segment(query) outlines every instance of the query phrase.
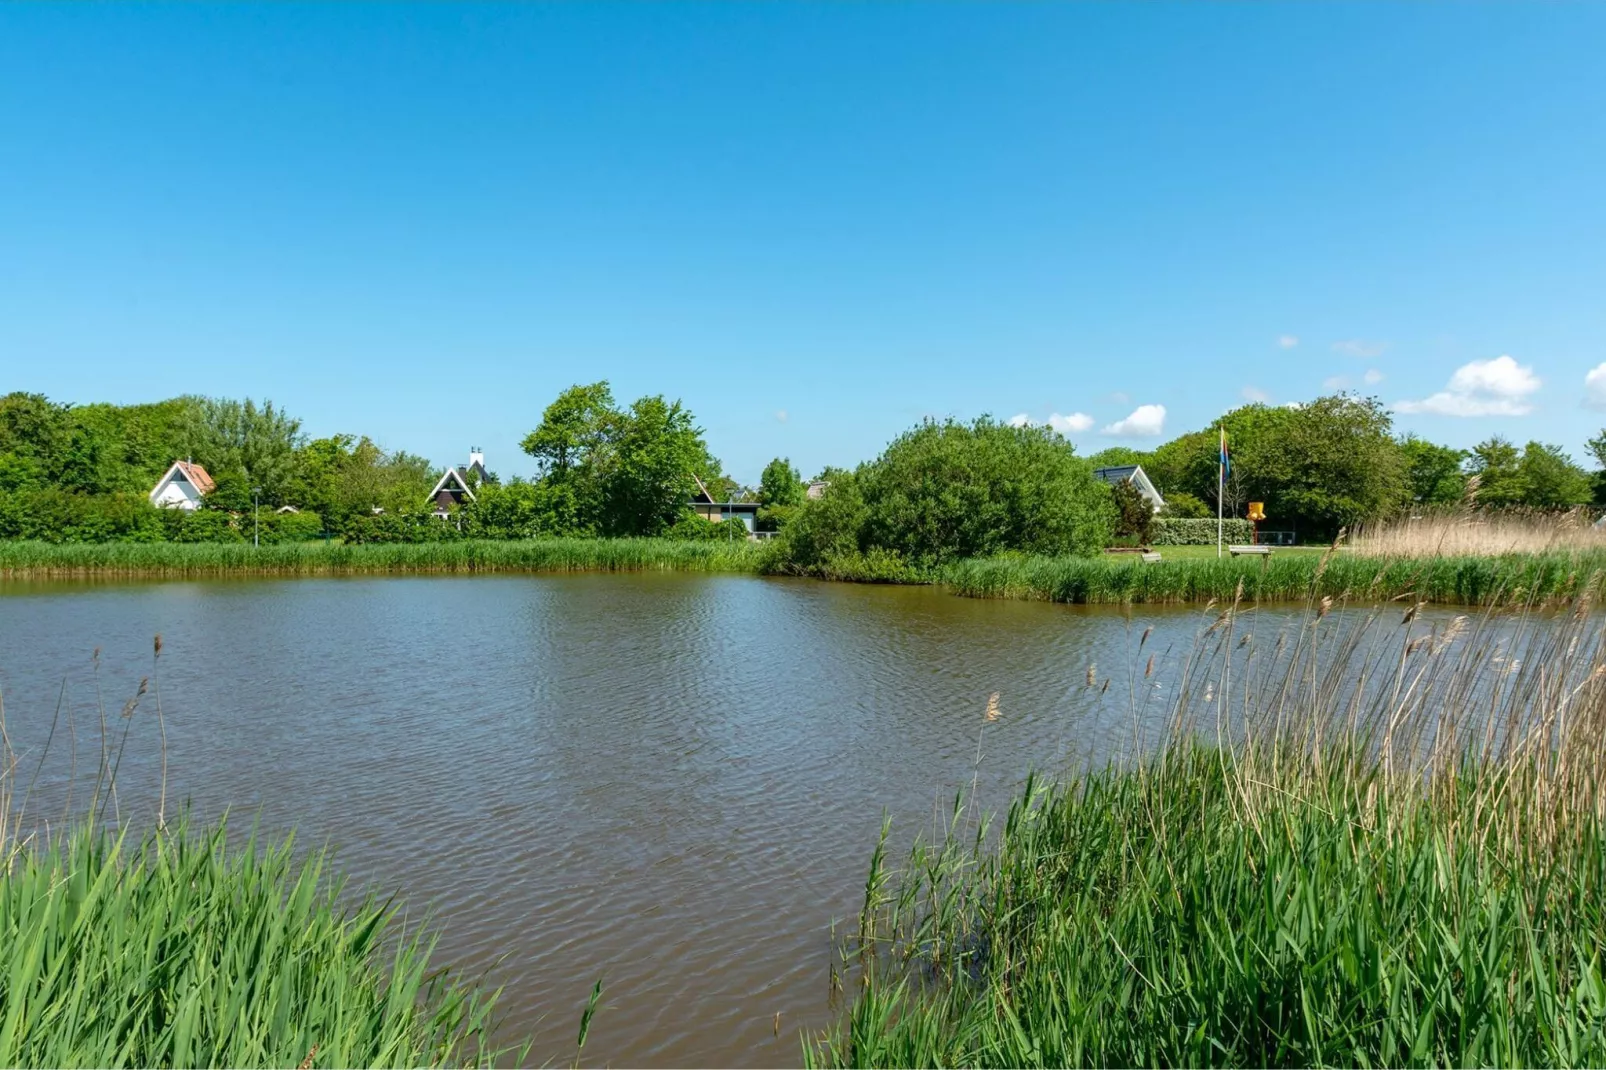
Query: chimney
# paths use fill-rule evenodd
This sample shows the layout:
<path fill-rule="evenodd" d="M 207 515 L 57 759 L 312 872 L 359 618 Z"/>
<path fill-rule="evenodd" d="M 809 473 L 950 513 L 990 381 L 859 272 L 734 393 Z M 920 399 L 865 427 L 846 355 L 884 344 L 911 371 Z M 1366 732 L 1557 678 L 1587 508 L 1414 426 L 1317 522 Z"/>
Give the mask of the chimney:
<path fill-rule="evenodd" d="M 477 464 L 483 468 L 484 466 L 484 455 L 481 447 L 475 446 L 471 448 L 469 456 L 469 466 L 472 467 Z"/>

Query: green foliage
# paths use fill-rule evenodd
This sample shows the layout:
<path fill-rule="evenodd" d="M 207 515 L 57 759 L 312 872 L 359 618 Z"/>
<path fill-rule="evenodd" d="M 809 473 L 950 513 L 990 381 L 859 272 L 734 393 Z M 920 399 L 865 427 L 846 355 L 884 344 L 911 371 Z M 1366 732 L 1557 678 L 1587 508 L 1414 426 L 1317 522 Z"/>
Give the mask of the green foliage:
<path fill-rule="evenodd" d="M 1141 544 L 1147 544 L 1155 533 L 1156 519 L 1152 505 L 1129 479 L 1110 486 L 1110 492 L 1117 514 L 1114 535 L 1117 539 L 1129 539 Z"/>
<path fill-rule="evenodd" d="M 1218 524 L 1216 518 L 1182 518 L 1162 517 L 1156 520 L 1150 542 L 1153 546 L 1215 545 L 1218 539 Z M 1241 545 L 1250 543 L 1255 535 L 1253 522 L 1244 519 L 1226 518 L 1221 523 L 1221 539 L 1227 544 Z"/>
<path fill-rule="evenodd" d="M 390 512 L 419 508 L 437 479 L 434 467 L 427 459 L 403 452 L 387 453 L 367 437 L 340 434 L 304 443 L 296 452 L 296 473 L 286 494 L 294 505 L 321 514 L 334 530 L 343 528 L 356 517 L 371 515 L 375 507 Z"/>
<path fill-rule="evenodd" d="M 539 461 L 542 485 L 554 489 L 549 499 L 557 511 L 550 530 L 615 536 L 647 536 L 663 534 L 678 522 L 695 489 L 695 478 L 702 478 L 716 495 L 729 493 L 732 484 L 722 475 L 688 409 L 661 396 L 642 397 L 625 410 L 617 409 L 606 381 L 568 389 L 545 410 L 541 424 L 524 439 L 521 447 Z"/>
<path fill-rule="evenodd" d="M 609 536 L 658 535 L 673 525 L 682 514 L 695 488 L 694 475 L 717 475 L 717 469 L 691 413 L 676 402 L 667 402 L 660 395 L 638 399 L 616 424 L 609 442 L 610 454 L 600 473 L 603 508 L 598 530 Z"/>
<path fill-rule="evenodd" d="M 1297 409 L 1248 405 L 1224 416 L 1233 466 L 1224 493 L 1218 495 L 1218 432 L 1213 429 L 1187 434 L 1158 448 L 1147 470 L 1165 495 L 1181 490 L 1210 503 L 1212 513 L 1219 497 L 1228 516 L 1242 516 L 1249 501 L 1263 501 L 1274 525 L 1322 537 L 1332 536 L 1339 527 L 1393 511 L 1408 494 L 1405 458 L 1392 436 L 1391 417 L 1378 401 L 1345 395 L 1325 396 Z"/>
<path fill-rule="evenodd" d="M 54 543 L 77 542 L 141 542 L 160 541 L 168 536 L 163 517 L 142 494 L 89 495 L 51 487 L 0 493 L 0 539 L 39 540 Z"/>
<path fill-rule="evenodd" d="M 875 463 L 863 467 L 856 476 L 865 510 L 861 549 L 888 549 L 918 567 L 1009 551 L 1056 554 L 1096 554 L 1110 541 L 1116 513 L 1105 485 L 1093 477 L 1091 465 L 1074 455 L 1073 447 L 1050 428 L 1009 426 L 984 417 L 970 424 L 927 421 L 896 439 Z M 835 496 L 834 484 L 825 499 Z"/>
<path fill-rule="evenodd" d="M 330 880 L 321 850 L 298 862 L 291 843 L 263 846 L 253 835 L 240 849 L 230 849 L 224 825 L 202 832 L 182 823 L 169 832 L 153 833 L 135 846 L 90 824 L 27 846 L 0 868 L 0 977 L 0 1063 L 10 1066 L 242 1066 L 491 1065 L 497 1053 L 485 1046 L 494 999 L 432 968 L 433 937 L 403 930 L 396 907 L 372 898 L 348 899 L 339 880 Z"/>
<path fill-rule="evenodd" d="M 1094 468 L 1119 467 L 1134 465 L 1144 466 L 1146 473 L 1153 459 L 1153 453 L 1120 446 L 1113 446 L 1104 449 L 1088 457 L 1089 462 Z"/>
<path fill-rule="evenodd" d="M 304 542 L 321 538 L 325 535 L 324 522 L 318 514 L 306 510 L 290 513 L 280 513 L 263 510 L 260 518 L 261 526 L 261 540 L 264 545 Z"/>
<path fill-rule="evenodd" d="M 1438 445 L 1412 434 L 1400 440 L 1399 445 L 1405 459 L 1409 488 L 1412 501 L 1422 504 L 1452 504 L 1462 500 L 1466 492 L 1466 478 L 1462 468 L 1469 456 L 1468 452 Z"/>
<path fill-rule="evenodd" d="M 254 496 L 253 486 L 244 472 L 237 470 L 219 470 L 208 473 L 213 476 L 214 488 L 203 497 L 202 504 L 207 509 L 233 513 L 249 511 L 261 498 L 260 493 Z"/>
<path fill-rule="evenodd" d="M 1593 502 L 1597 505 L 1606 505 L 1606 429 L 1599 434 L 1587 441 L 1587 447 L 1599 470 L 1591 474 L 1594 490 Z"/>
<path fill-rule="evenodd" d="M 249 535 L 242 532 L 235 518 L 228 512 L 206 508 L 190 510 L 172 508 L 159 510 L 167 538 L 175 543 L 220 543 L 249 541 Z"/>
<path fill-rule="evenodd" d="M 485 484 L 477 491 L 475 500 L 462 506 L 461 516 L 464 535 L 475 538 L 514 539 L 549 537 L 574 533 L 581 530 L 573 486 L 566 482 L 548 479 L 533 483 L 515 479 L 505 484 Z"/>
<path fill-rule="evenodd" d="M 249 398 L 243 402 L 231 399 L 191 398 L 186 434 L 186 453 L 216 477 L 219 473 L 236 472 L 242 475 L 248 488 L 260 486 L 263 502 L 274 505 L 297 504 L 287 500 L 294 484 L 296 451 L 302 442 L 299 422 L 268 401 L 259 406 Z"/>
<path fill-rule="evenodd" d="M 1162 519 L 1200 519 L 1214 517 L 1211 508 L 1201 499 L 1184 491 L 1175 491 L 1164 495 L 1165 504 L 1160 515 Z"/>
<path fill-rule="evenodd" d="M 789 459 L 775 458 L 764 469 L 761 478 L 759 493 L 759 502 L 766 507 L 791 507 L 801 505 L 805 499 L 806 488 L 797 469 L 790 463 Z"/>
<path fill-rule="evenodd" d="M 1464 830 L 1522 806 L 1503 791 L 1500 769 L 1471 765 L 1454 791 L 1427 798 L 1340 757 L 1318 766 L 1298 756 L 1241 771 L 1240 757 L 1184 744 L 1136 768 L 1108 769 L 1052 790 L 1033 778 L 1007 815 L 996 852 L 983 853 L 981 837 L 916 849 L 900 879 L 873 865 L 863 927 L 872 934 L 847 1020 L 812 1053 L 830 1066 L 1038 1066 L 1599 1065 L 1606 1060 L 1606 976 L 1598 948 L 1606 938 L 1606 874 L 1598 819 L 1586 818 L 1581 833 L 1521 851 Z M 910 955 L 903 970 L 869 957 Z"/>
<path fill-rule="evenodd" d="M 1590 475 L 1576 464 L 1560 447 L 1531 441 L 1519 452 L 1515 445 L 1500 436 L 1494 436 L 1474 448 L 1469 467 L 1477 481 L 1475 495 L 1477 503 L 1484 506 L 1525 506 L 1539 508 L 1562 508 L 1589 503 L 1594 495 Z"/>
<path fill-rule="evenodd" d="M 1606 575 L 1606 555 L 1568 552 L 1423 558 L 1375 558 L 1340 552 L 1322 563 L 1322 553 L 1278 549 L 1268 557 L 1172 557 L 1163 551 L 1161 563 L 1150 565 L 1134 560 L 1137 555 L 1102 555 L 1096 558 L 1014 556 L 957 562 L 942 569 L 933 578 L 963 596 L 1041 600 L 1075 604 L 1120 604 L 1230 601 L 1240 595 L 1247 601 L 1285 602 L 1326 595 L 1338 598 L 1361 592 L 1377 597 L 1406 598 L 1450 605 L 1494 605 L 1573 598 Z M 1170 521 L 1166 524 L 1192 524 L 1198 521 Z"/>
<path fill-rule="evenodd" d="M 789 521 L 778 541 L 781 547 L 782 570 L 804 574 L 822 574 L 830 570 L 834 562 L 852 559 L 861 553 L 861 534 L 866 526 L 869 514 L 857 474 L 843 470 L 828 470 L 823 477 L 831 483 L 820 498 L 808 500 Z"/>
<path fill-rule="evenodd" d="M 571 386 L 546 408 L 540 425 L 522 440 L 520 448 L 538 461 L 542 474 L 563 479 L 571 470 L 585 466 L 597 452 L 603 450 L 611 430 L 619 415 L 608 382 L 600 381 L 594 384 Z"/>

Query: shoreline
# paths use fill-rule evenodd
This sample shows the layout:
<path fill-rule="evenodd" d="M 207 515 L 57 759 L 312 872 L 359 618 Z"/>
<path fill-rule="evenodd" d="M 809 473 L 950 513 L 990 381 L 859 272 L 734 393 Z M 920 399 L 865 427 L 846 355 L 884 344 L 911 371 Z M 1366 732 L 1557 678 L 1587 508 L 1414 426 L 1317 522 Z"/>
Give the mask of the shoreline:
<path fill-rule="evenodd" d="M 803 576 L 819 580 L 934 586 L 961 597 L 1044 601 L 1078 605 L 1201 604 L 1211 600 L 1286 603 L 1317 597 L 1413 600 L 1468 606 L 1542 604 L 1577 598 L 1606 575 L 1606 554 L 1588 552 L 1404 558 L 1362 556 L 1348 551 L 1336 553 L 1292 552 L 1258 560 L 1187 556 L 1151 565 L 1112 555 L 1093 558 L 1011 556 L 962 561 L 927 571 L 907 569 L 891 574 L 850 559 Z M 800 576 L 782 566 L 769 543 L 630 539 L 539 539 L 514 541 L 456 540 L 447 542 L 350 545 L 310 543 L 255 547 L 243 544 L 106 543 L 100 544 L 0 543 L 0 585 L 13 581 L 259 577 L 394 576 L 666 571 L 742 575 Z"/>

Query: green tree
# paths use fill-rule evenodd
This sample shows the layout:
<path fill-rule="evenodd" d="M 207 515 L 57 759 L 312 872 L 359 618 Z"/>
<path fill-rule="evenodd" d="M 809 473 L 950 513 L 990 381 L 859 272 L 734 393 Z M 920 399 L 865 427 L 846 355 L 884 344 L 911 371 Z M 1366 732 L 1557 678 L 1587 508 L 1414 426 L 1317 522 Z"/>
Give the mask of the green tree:
<path fill-rule="evenodd" d="M 1587 447 L 1599 470 L 1593 473 L 1594 503 L 1598 505 L 1606 505 L 1606 430 L 1602 430 L 1599 434 L 1587 442 Z"/>
<path fill-rule="evenodd" d="M 829 468 L 818 477 L 830 484 L 821 497 L 809 500 L 792 515 L 783 530 L 782 555 L 786 567 L 796 572 L 816 572 L 832 564 L 861 554 L 869 514 L 856 473 L 846 470 Z"/>
<path fill-rule="evenodd" d="M 1152 453 L 1121 446 L 1115 446 L 1106 448 L 1090 456 L 1088 460 L 1094 468 L 1119 467 L 1130 465 L 1142 465 L 1152 480 L 1153 476 L 1148 467 L 1154 458 Z"/>
<path fill-rule="evenodd" d="M 18 490 L 58 485 L 71 445 L 71 425 L 68 406 L 52 402 L 43 394 L 13 392 L 0 398 L 0 490 Z"/>
<path fill-rule="evenodd" d="M 545 410 L 541 424 L 524 439 L 521 447 L 537 460 L 554 511 L 578 529 L 598 534 L 622 536 L 663 534 L 679 520 L 691 498 L 696 478 L 701 478 L 715 495 L 728 494 L 735 485 L 722 474 L 690 412 L 679 402 L 669 402 L 661 396 L 642 397 L 624 411 L 617 409 L 606 381 L 569 388 Z"/>
<path fill-rule="evenodd" d="M 762 505 L 770 507 L 787 507 L 800 505 L 804 501 L 806 488 L 797 469 L 791 465 L 789 459 L 775 458 L 764 469 L 761 478 L 759 493 L 759 500 Z"/>
<path fill-rule="evenodd" d="M 859 471 L 858 482 L 868 514 L 863 548 L 893 551 L 910 563 L 927 566 L 966 557 L 986 556 L 1009 550 L 1049 554 L 1093 554 L 1108 544 L 1114 529 L 1116 511 L 1106 486 L 1092 476 L 1092 465 L 1076 456 L 1070 443 L 1046 427 L 1014 427 L 984 417 L 970 424 L 927 421 L 896 439 L 877 461 Z"/>
<path fill-rule="evenodd" d="M 1165 503 L 1161 516 L 1170 519 L 1201 519 L 1213 517 L 1214 513 L 1206 503 L 1196 496 L 1183 491 L 1175 491 L 1168 494 L 1163 495 Z"/>
<path fill-rule="evenodd" d="M 1534 508 L 1549 509 L 1567 508 L 1589 503 L 1594 495 L 1590 474 L 1576 464 L 1568 454 L 1558 446 L 1532 441 L 1525 446 L 1519 466 L 1520 478 L 1524 491 L 1523 504 Z"/>
<path fill-rule="evenodd" d="M 1423 504 L 1448 504 L 1461 501 L 1466 493 L 1466 476 L 1462 468 L 1469 456 L 1468 452 L 1435 444 L 1412 433 L 1399 440 L 1400 449 L 1405 459 L 1407 479 L 1412 501 Z"/>
<path fill-rule="evenodd" d="M 603 509 L 601 528 L 608 536 L 657 535 L 670 528 L 685 511 L 695 488 L 694 476 L 717 480 L 721 475 L 691 414 L 678 402 L 667 402 L 661 395 L 638 399 L 613 427 L 600 468 Z"/>
<path fill-rule="evenodd" d="M 1528 494 L 1521 471 L 1521 455 L 1513 444 L 1497 434 L 1475 446 L 1468 461 L 1468 469 L 1476 483 L 1468 483 L 1479 505 L 1501 506 L 1521 505 Z"/>
<path fill-rule="evenodd" d="M 275 505 L 286 504 L 294 482 L 296 449 L 301 445 L 300 423 L 269 401 L 259 406 L 252 400 L 193 398 L 186 431 L 188 454 L 211 472 L 241 472 L 252 486 L 261 487 L 263 502 Z"/>
<path fill-rule="evenodd" d="M 1180 490 L 1204 500 L 1214 514 L 1218 497 L 1227 516 L 1241 517 L 1248 501 L 1262 501 L 1274 526 L 1288 526 L 1305 534 L 1327 537 L 1345 525 L 1398 508 L 1409 495 L 1406 458 L 1393 436 L 1391 418 L 1378 400 L 1339 394 L 1320 398 L 1296 408 L 1249 405 L 1227 414 L 1222 421 L 1228 433 L 1232 472 L 1223 492 L 1218 494 L 1219 430 L 1213 429 L 1186 434 L 1157 448 L 1147 471 L 1166 497 Z"/>
<path fill-rule="evenodd" d="M 1133 539 L 1139 544 L 1147 544 L 1153 537 L 1155 516 L 1152 504 L 1128 479 L 1110 486 L 1112 500 L 1116 510 L 1115 536 L 1119 539 Z"/>
<path fill-rule="evenodd" d="M 621 418 L 606 380 L 586 385 L 575 385 L 562 392 L 545 410 L 540 425 L 522 440 L 521 449 L 536 459 L 542 475 L 562 479 L 573 469 L 584 466 L 596 451 L 603 448 Z"/>

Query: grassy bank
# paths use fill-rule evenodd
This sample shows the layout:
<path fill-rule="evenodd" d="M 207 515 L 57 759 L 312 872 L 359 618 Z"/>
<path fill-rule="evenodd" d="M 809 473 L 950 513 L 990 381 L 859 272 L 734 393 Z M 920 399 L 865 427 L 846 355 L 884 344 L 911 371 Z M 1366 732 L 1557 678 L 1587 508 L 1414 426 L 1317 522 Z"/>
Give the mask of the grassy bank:
<path fill-rule="evenodd" d="M 815 1062 L 855 1066 L 1250 1065 L 1602 1065 L 1606 1055 L 1606 655 L 1597 623 L 1585 612 L 1533 621 L 1467 622 L 1432 628 L 1394 611 L 1364 627 L 1339 625 L 1318 607 L 1299 630 L 1246 643 L 1230 611 L 1212 626 L 1174 690 L 1172 742 L 1156 753 L 1052 788 L 1032 781 L 992 839 L 958 805 L 946 840 L 918 847 L 898 873 L 875 854 L 857 936 L 842 949 L 851 1004 L 839 1026 L 808 1049 Z"/>
<path fill-rule="evenodd" d="M 1329 554 L 1284 551 L 1263 559 L 1187 555 L 1148 566 L 1126 554 L 1093 558 L 1007 558 L 960 562 L 942 571 L 941 581 L 956 594 L 972 597 L 1032 599 L 1085 604 L 1178 603 L 1232 600 L 1242 584 L 1242 597 L 1252 601 L 1299 601 L 1312 595 L 1383 600 L 1403 596 L 1436 603 L 1471 605 L 1569 599 L 1579 594 L 1594 575 L 1606 570 L 1606 553 L 1557 552 L 1495 556 L 1396 558 L 1365 557 L 1344 551 Z"/>
<path fill-rule="evenodd" d="M 1239 591 L 1249 600 L 1298 601 L 1312 594 L 1380 599 L 1408 596 L 1436 603 L 1474 605 L 1576 597 L 1594 574 L 1606 570 L 1606 552 L 1560 551 L 1489 556 L 1377 557 L 1344 550 L 1333 554 L 1301 549 L 1282 549 L 1269 558 L 1216 558 L 1210 548 L 1185 547 L 1164 549 L 1160 563 L 1145 566 L 1133 554 L 1059 558 L 1016 556 L 960 562 L 934 570 L 914 569 L 892 555 L 857 555 L 814 571 L 819 578 L 852 582 L 936 584 L 962 596 L 1098 604 L 1179 603 L 1231 600 Z M 0 542 L 0 578 L 268 576 L 457 573 L 525 573 L 652 570 L 738 573 L 785 572 L 776 544 L 655 539 L 550 539 L 517 541 L 471 540 L 414 544 L 303 543 L 255 548 L 248 545 L 151 543 L 53 544 L 38 542 Z"/>
<path fill-rule="evenodd" d="M 0 577 L 64 577 L 87 576 L 174 577 L 233 574 L 266 575 L 622 571 L 661 570 L 711 572 L 753 572 L 759 569 L 763 547 L 754 543 L 655 539 L 549 539 L 512 541 L 460 540 L 446 542 L 349 545 L 315 542 L 256 547 L 245 544 L 109 543 L 88 544 L 0 541 Z"/>
<path fill-rule="evenodd" d="M 322 855 L 295 864 L 289 843 L 229 849 L 222 826 L 202 833 L 180 826 L 135 843 L 82 825 L 66 836 L 11 847 L 0 881 L 0 1066 L 384 1066 L 490 1065 L 497 1054 L 483 1044 L 494 999 L 432 970 L 429 941 L 396 931 L 396 910 L 373 900 L 347 906 L 325 876 Z"/>

